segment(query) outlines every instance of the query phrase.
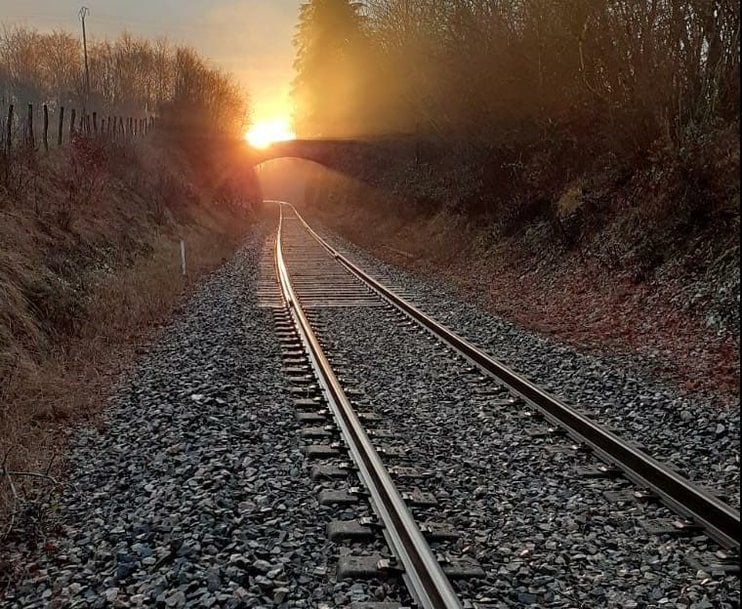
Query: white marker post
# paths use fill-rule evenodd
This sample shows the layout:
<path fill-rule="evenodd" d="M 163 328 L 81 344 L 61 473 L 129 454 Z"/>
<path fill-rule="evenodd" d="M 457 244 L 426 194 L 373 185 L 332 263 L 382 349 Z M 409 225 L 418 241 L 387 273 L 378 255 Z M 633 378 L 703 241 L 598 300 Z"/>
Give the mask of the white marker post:
<path fill-rule="evenodd" d="M 180 240 L 180 244 L 181 260 L 182 275 L 185 276 L 186 274 L 186 261 L 185 244 L 184 240 Z"/>

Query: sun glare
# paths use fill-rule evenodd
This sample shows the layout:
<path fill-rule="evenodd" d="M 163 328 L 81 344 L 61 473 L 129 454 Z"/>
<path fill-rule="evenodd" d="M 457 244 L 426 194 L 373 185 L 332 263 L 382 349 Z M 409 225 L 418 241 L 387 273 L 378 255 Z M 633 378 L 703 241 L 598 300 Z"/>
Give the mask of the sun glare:
<path fill-rule="evenodd" d="M 254 148 L 264 149 L 277 142 L 292 140 L 296 137 L 290 126 L 288 121 L 280 119 L 268 121 L 260 121 L 253 125 L 245 135 L 246 141 Z"/>

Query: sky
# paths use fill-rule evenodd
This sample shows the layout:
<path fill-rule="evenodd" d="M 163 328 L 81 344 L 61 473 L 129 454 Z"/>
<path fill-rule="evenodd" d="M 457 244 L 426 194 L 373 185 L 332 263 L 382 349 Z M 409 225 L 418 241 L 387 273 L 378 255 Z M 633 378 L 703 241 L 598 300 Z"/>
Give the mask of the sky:
<path fill-rule="evenodd" d="M 82 0 L 75 2 L 64 0 L 0 0 L 0 25 L 24 24 L 42 30 L 60 29 L 80 31 L 79 9 L 83 4 L 91 10 L 86 22 L 88 37 L 113 37 L 125 30 L 137 35 L 154 38 L 164 36 L 174 42 L 187 43 L 215 64 L 232 73 L 250 92 L 253 104 L 253 118 L 255 122 L 290 118 L 291 110 L 289 97 L 290 83 L 293 77 L 293 50 L 291 42 L 301 0 Z"/>

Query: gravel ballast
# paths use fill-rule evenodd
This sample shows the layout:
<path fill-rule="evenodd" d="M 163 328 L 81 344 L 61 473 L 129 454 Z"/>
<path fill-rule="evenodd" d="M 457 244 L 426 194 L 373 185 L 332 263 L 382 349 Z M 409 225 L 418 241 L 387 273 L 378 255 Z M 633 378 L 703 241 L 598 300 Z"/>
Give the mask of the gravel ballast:
<path fill-rule="evenodd" d="M 376 442 L 408 451 L 404 456 L 383 457 L 389 466 L 411 466 L 433 474 L 429 477 L 407 482 L 406 492 L 416 487 L 437 497 L 439 506 L 412 510 L 418 519 L 450 524 L 462 535 L 458 541 L 436 544 L 436 549 L 453 559 L 475 558 L 485 570 L 485 579 L 455 582 L 463 599 L 492 603 L 496 607 L 664 607 L 736 607 L 740 583 L 736 576 L 711 575 L 686 560 L 690 557 L 703 558 L 718 548 L 703 535 L 681 538 L 647 532 L 644 527 L 656 519 L 674 517 L 670 511 L 655 502 L 609 503 L 604 492 L 632 489 L 624 479 L 577 478 L 575 468 L 599 465 L 589 453 L 572 450 L 567 440 L 547 434 L 535 438 L 530 433 L 546 427 L 544 422 L 521 416 L 504 400 L 486 394 L 497 386 L 465 371 L 467 366 L 413 326 L 402 326 L 388 308 L 347 308 L 316 311 L 315 316 L 326 328 L 321 334 L 327 351 L 344 367 L 350 385 L 364 393 L 353 400 L 360 411 L 373 410 L 383 417 L 380 428 L 397 436 Z"/>
<path fill-rule="evenodd" d="M 409 601 L 398 580 L 336 581 L 339 555 L 389 555 L 380 533 L 362 543 L 329 542 L 327 523 L 370 515 L 366 501 L 348 507 L 318 505 L 318 492 L 358 484 L 352 474 L 345 480 L 312 480 L 293 401 L 296 396 L 286 375 L 270 309 L 258 307 L 259 260 L 266 254 L 264 225 L 228 264 L 207 279 L 110 402 L 101 427 L 79 430 L 68 457 L 70 475 L 53 509 L 60 526 L 36 554 L 18 545 L 11 553 L 26 571 L 0 607 L 349 607 L 353 601 Z M 656 502 L 609 501 L 605 494 L 634 488 L 622 478 L 576 477 L 575 469 L 599 464 L 591 454 L 570 448 L 570 441 L 546 431 L 545 422 L 512 405 L 492 381 L 470 373 L 463 361 L 389 307 L 342 307 L 311 310 L 331 361 L 343 368 L 341 377 L 358 411 L 378 413 L 373 443 L 388 449 L 382 458 L 390 466 L 410 467 L 430 475 L 399 479 L 400 490 L 433 493 L 439 505 L 412 509 L 418 520 L 453 526 L 459 538 L 431 543 L 442 558 L 476 560 L 484 570 L 484 578 L 455 581 L 462 598 L 492 607 L 739 608 L 739 578 L 703 569 L 718 547 L 699 531 L 682 538 L 645 530 L 652 521 L 674 515 Z M 332 242 L 436 318 L 567 401 L 645 445 L 651 453 L 676 465 L 695 479 L 729 493 L 732 504 L 739 505 L 739 413 L 693 403 L 641 374 L 632 361 L 589 356 L 529 333 L 451 297 L 440 285 L 392 268 L 334 236 Z M 320 462 L 340 465 L 343 457 Z"/>
<path fill-rule="evenodd" d="M 8 591 L 0 606 L 18 608 L 51 607 L 307 607 L 344 605 L 352 600 L 387 599 L 396 592 L 391 584 L 336 582 L 334 576 L 338 554 L 346 550 L 328 542 L 325 527 L 339 510 L 318 506 L 316 496 L 323 486 L 310 479 L 274 330 L 271 310 L 257 308 L 256 287 L 259 262 L 265 230 L 252 237 L 230 263 L 210 276 L 150 350 L 131 379 L 113 397 L 100 428 L 77 431 L 68 456 L 70 474 L 55 512 L 59 527 L 36 554 L 22 547 L 6 548 L 9 559 L 20 563 L 26 578 Z"/>

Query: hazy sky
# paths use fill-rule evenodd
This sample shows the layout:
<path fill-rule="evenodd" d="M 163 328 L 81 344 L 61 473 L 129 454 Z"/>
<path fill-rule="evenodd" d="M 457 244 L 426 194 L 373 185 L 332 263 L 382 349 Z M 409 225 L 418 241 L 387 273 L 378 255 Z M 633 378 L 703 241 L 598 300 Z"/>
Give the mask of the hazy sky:
<path fill-rule="evenodd" d="M 171 41 L 188 43 L 216 64 L 235 74 L 252 94 L 256 120 L 287 117 L 290 113 L 288 94 L 292 74 L 293 51 L 291 42 L 301 0 L 83 0 L 76 2 L 65 0 L 0 0 L 0 23 L 7 25 L 22 23 L 43 30 L 58 28 L 80 31 L 78 12 L 83 4 L 91 10 L 86 22 L 89 37 L 114 36 L 124 30 L 147 37 L 167 36 Z"/>

